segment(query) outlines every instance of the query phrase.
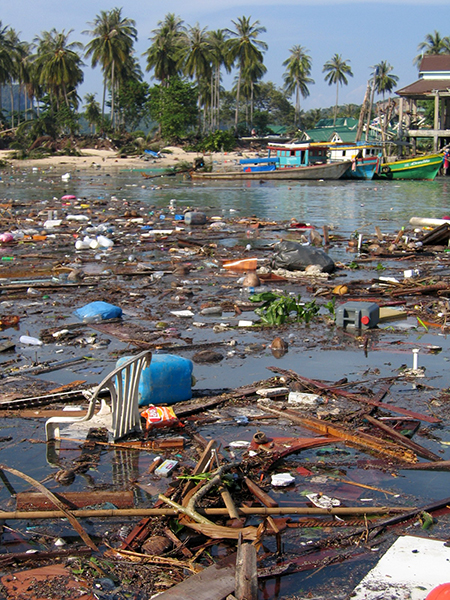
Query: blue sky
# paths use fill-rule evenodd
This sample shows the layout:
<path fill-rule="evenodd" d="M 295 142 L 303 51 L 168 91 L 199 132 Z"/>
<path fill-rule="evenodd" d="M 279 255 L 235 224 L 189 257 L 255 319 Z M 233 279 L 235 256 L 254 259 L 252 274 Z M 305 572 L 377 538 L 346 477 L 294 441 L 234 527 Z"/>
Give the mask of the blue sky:
<path fill-rule="evenodd" d="M 308 50 L 312 60 L 312 74 L 315 84 L 310 86 L 310 96 L 301 102 L 304 109 L 334 106 L 336 86 L 329 86 L 324 81 L 323 66 L 336 52 L 349 61 L 354 75 L 339 93 L 339 104 L 362 103 L 372 66 L 384 60 L 394 67 L 393 73 L 399 77 L 399 88 L 417 80 L 417 71 L 412 62 L 417 53 L 417 45 L 428 35 L 436 30 L 443 36 L 450 35 L 450 0 L 378 0 L 374 2 L 367 0 L 344 1 L 336 0 L 220 0 L 167 0 L 163 2 L 148 0 L 107 1 L 103 0 L 12 0 L 3 3 L 0 16 L 3 25 L 9 25 L 19 32 L 21 39 L 31 41 L 39 33 L 54 27 L 58 30 L 74 30 L 71 39 L 87 43 L 89 37 L 83 34 L 100 10 L 108 10 L 116 6 L 123 7 L 122 15 L 135 19 L 139 38 L 135 48 L 139 57 L 148 48 L 151 32 L 169 11 L 175 13 L 188 25 L 198 24 L 209 29 L 234 28 L 231 21 L 245 15 L 268 29 L 261 37 L 269 46 L 264 61 L 268 71 L 264 79 L 281 86 L 283 82 L 283 62 L 289 55 L 289 49 L 295 45 L 302 45 Z M 101 98 L 101 73 L 98 67 L 94 71 L 86 65 L 84 82 L 80 90 L 81 97 L 88 92 L 98 92 L 97 99 Z M 224 85 L 228 90 L 231 86 L 231 78 L 224 78 Z M 150 82 L 150 73 L 145 73 L 146 80 Z M 141 57 L 141 65 L 145 68 L 145 61 Z"/>

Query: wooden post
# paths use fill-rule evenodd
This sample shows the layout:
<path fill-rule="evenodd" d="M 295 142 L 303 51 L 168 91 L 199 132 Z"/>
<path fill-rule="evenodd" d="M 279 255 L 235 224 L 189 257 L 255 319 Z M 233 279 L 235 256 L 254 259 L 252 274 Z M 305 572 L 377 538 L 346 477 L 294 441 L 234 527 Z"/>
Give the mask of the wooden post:
<path fill-rule="evenodd" d="M 323 228 L 324 246 L 329 246 L 329 229 L 327 225 L 324 225 Z"/>
<path fill-rule="evenodd" d="M 245 544 L 239 543 L 237 553 L 236 564 L 235 587 L 235 596 L 237 600 L 257 600 L 258 594 L 257 563 L 256 556 L 256 548 L 252 544 L 246 543 Z"/>

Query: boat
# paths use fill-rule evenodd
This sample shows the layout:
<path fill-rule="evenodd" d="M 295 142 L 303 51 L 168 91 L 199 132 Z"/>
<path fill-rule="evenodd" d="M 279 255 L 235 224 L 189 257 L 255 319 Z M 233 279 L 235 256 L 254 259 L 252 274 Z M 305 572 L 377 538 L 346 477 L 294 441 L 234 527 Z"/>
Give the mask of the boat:
<path fill-rule="evenodd" d="M 206 172 L 202 171 L 191 171 L 191 178 L 196 179 L 227 180 L 338 180 L 351 165 L 351 160 L 332 163 L 328 162 L 328 150 L 327 145 L 307 143 L 295 144 L 280 144 L 268 143 L 268 156 L 263 158 L 240 159 L 239 164 L 241 170 L 229 169 L 221 171 Z"/>
<path fill-rule="evenodd" d="M 379 144 L 358 142 L 351 144 L 339 142 L 329 144 L 330 162 L 343 161 L 351 160 L 351 165 L 343 174 L 342 179 L 354 179 L 371 180 L 378 171 L 380 167 L 382 155 L 382 148 Z"/>
<path fill-rule="evenodd" d="M 397 180 L 401 179 L 424 180 L 434 180 L 434 179 L 442 166 L 444 157 L 444 153 L 434 153 L 436 154 L 423 155 L 387 163 L 382 163 L 380 167 L 379 172 L 373 177 L 377 179 Z"/>

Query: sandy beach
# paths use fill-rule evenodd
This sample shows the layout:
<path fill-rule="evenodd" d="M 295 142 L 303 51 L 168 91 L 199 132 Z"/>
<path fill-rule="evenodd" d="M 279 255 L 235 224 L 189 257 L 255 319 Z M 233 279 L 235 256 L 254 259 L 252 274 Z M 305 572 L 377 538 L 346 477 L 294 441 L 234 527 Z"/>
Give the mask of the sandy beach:
<path fill-rule="evenodd" d="M 196 152 L 187 152 L 180 148 L 173 146 L 168 146 L 162 152 L 162 157 L 156 159 L 131 156 L 121 158 L 115 150 L 93 149 L 83 149 L 80 156 L 54 156 L 40 159 L 26 160 L 19 160 L 10 158 L 13 152 L 9 150 L 0 150 L 0 159 L 8 162 L 15 168 L 29 168 L 33 167 L 42 168 L 55 168 L 64 167 L 68 169 L 86 169 L 94 167 L 143 169 L 160 168 L 169 168 L 185 162 L 192 164 L 197 157 L 203 157 L 205 162 L 212 161 L 219 165 L 235 164 L 239 158 L 255 156 L 254 152 L 239 153 L 237 152 L 204 154 Z"/>

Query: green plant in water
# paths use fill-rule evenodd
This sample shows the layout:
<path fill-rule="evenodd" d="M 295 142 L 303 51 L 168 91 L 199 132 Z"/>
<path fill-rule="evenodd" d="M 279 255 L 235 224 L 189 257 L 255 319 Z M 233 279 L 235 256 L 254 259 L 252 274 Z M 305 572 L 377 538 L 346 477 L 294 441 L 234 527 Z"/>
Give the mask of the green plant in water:
<path fill-rule="evenodd" d="M 359 269 L 359 266 L 357 262 L 353 261 L 349 264 L 349 268 L 353 270 L 355 270 Z"/>
<path fill-rule="evenodd" d="M 328 310 L 330 314 L 334 317 L 335 315 L 335 311 L 336 297 L 333 297 L 332 299 L 327 302 L 324 306 L 324 308 Z"/>
<path fill-rule="evenodd" d="M 309 323 L 314 316 L 319 312 L 320 308 L 314 301 L 301 303 L 301 295 L 294 296 L 284 295 L 269 292 L 263 292 L 249 297 L 252 302 L 263 302 L 262 306 L 255 309 L 255 313 L 259 316 L 264 324 L 271 325 L 281 325 L 289 321 Z"/>
<path fill-rule="evenodd" d="M 377 271 L 381 272 L 386 270 L 386 266 L 385 268 L 381 263 L 378 263 L 376 267 L 376 271 Z"/>

